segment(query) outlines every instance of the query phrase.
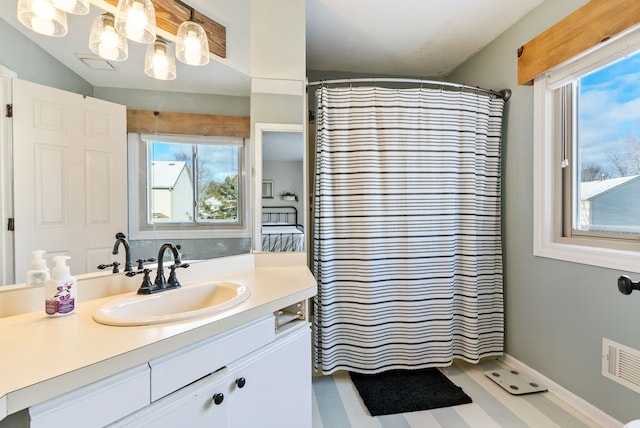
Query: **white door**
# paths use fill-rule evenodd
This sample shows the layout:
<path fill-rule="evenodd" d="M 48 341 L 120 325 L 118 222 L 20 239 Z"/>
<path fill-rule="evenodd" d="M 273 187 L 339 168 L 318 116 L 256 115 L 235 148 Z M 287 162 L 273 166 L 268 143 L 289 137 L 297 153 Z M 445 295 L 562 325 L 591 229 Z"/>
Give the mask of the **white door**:
<path fill-rule="evenodd" d="M 57 255 L 69 255 L 72 275 L 96 271 L 97 264 L 112 262 L 111 252 L 117 231 L 127 233 L 126 162 L 126 107 L 112 103 L 24 81 L 13 79 L 13 141 L 14 153 L 15 275 L 16 282 L 24 282 L 32 250 L 44 248 L 48 260 Z"/>

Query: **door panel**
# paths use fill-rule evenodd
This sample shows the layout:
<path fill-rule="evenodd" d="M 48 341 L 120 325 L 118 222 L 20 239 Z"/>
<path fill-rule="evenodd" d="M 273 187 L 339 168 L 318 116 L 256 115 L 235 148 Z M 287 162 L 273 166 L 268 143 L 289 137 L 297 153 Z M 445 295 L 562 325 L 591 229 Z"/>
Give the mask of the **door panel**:
<path fill-rule="evenodd" d="M 126 108 L 120 105 L 24 81 L 13 79 L 13 111 L 15 230 L 15 268 L 16 282 L 23 282 L 28 269 L 31 250 L 46 249 L 47 259 L 62 254 L 71 256 L 70 264 L 73 275 L 96 271 L 97 264 L 110 262 L 112 246 L 116 232 L 127 232 L 126 189 Z"/>

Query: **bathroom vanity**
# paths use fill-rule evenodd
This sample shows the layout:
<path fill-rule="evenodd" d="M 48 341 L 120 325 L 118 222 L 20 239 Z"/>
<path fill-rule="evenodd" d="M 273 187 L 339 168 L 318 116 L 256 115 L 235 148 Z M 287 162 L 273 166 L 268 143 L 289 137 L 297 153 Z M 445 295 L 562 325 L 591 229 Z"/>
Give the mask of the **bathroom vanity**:
<path fill-rule="evenodd" d="M 188 287 L 190 281 L 214 280 L 238 282 L 251 290 L 250 297 L 236 306 L 212 315 L 178 322 L 123 327 L 100 324 L 93 320 L 92 313 L 116 296 L 111 295 L 80 301 L 77 313 L 66 317 L 50 319 L 40 312 L 29 312 L 0 319 L 0 329 L 4 344 L 0 359 L 0 427 L 71 427 L 112 426 L 117 427 L 164 426 L 267 427 L 311 427 L 311 357 L 310 324 L 305 318 L 306 300 L 316 294 L 316 282 L 304 263 L 304 257 L 254 254 L 199 267 L 190 275 L 184 275 L 183 287 Z M 216 275 L 206 275 L 209 269 Z"/>

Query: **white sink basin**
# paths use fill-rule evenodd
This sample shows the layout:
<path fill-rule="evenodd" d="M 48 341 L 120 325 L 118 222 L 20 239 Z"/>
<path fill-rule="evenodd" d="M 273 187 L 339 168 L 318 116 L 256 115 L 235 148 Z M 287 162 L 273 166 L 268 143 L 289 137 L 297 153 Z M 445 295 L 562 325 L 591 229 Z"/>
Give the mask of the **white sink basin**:
<path fill-rule="evenodd" d="M 118 326 L 124 326 L 147 325 L 180 321 L 210 315 L 230 308 L 246 300 L 251 294 L 250 290 L 244 286 L 231 282 L 206 282 L 189 285 L 184 285 L 180 288 L 147 295 L 138 295 L 134 293 L 115 298 L 100 306 L 92 315 L 94 320 L 103 324 Z"/>

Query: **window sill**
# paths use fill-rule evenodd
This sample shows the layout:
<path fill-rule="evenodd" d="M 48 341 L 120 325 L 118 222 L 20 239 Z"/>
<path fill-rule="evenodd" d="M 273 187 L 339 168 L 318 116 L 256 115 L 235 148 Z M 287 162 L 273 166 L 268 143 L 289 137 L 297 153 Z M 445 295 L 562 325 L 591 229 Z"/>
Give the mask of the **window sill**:
<path fill-rule="evenodd" d="M 640 252 L 618 250 L 578 245 L 559 242 L 545 242 L 543 243 L 534 243 L 534 256 L 542 257 L 600 267 L 631 272 L 640 273 Z"/>

